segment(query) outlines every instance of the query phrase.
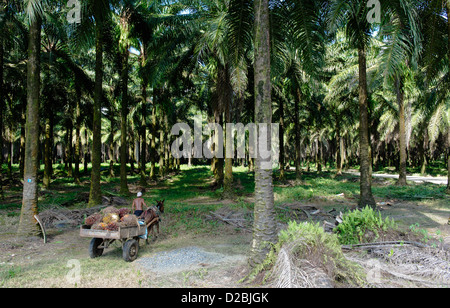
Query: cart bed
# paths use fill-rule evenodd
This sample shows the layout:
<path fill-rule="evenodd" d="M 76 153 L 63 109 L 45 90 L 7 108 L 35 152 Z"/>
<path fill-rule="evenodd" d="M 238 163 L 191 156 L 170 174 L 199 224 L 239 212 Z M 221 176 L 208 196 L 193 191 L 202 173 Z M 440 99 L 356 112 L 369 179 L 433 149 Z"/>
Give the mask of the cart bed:
<path fill-rule="evenodd" d="M 128 227 L 119 228 L 119 231 L 95 230 L 90 229 L 88 226 L 82 225 L 80 231 L 80 236 L 84 238 L 95 238 L 115 240 L 127 239 L 145 235 L 146 233 L 146 225 L 142 226 Z"/>

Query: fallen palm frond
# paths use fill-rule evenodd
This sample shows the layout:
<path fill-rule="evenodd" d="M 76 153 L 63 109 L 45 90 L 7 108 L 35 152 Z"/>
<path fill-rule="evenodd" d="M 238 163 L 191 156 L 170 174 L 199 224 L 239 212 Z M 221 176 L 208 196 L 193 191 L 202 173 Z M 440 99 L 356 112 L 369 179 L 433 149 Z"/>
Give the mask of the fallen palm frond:
<path fill-rule="evenodd" d="M 389 247 L 380 247 L 371 250 L 364 254 L 358 253 L 353 253 L 345 254 L 348 258 L 362 266 L 367 272 L 375 275 L 373 279 L 369 281 L 373 286 L 380 287 L 450 287 L 450 252 L 430 247 L 426 248 L 422 248 L 415 246 L 401 246 L 393 248 Z"/>
<path fill-rule="evenodd" d="M 266 271 L 266 277 L 265 282 L 270 286 L 288 288 L 310 288 L 333 287 L 337 285 L 342 285 L 361 286 L 365 284 L 362 268 L 347 259 L 342 252 L 341 246 L 335 234 L 326 233 L 319 224 L 291 222 L 286 230 L 281 231 L 279 237 L 279 242 L 275 245 L 264 263 L 250 275 L 256 276 L 259 272 Z"/>
<path fill-rule="evenodd" d="M 55 207 L 49 208 L 39 213 L 39 216 L 46 228 L 50 228 L 62 223 L 69 225 L 75 226 L 81 224 L 85 218 L 90 216 L 105 206 L 100 207 L 90 208 L 83 209 L 71 210 L 61 207 Z"/>
<path fill-rule="evenodd" d="M 280 251 L 276 262 L 271 274 L 272 281 L 271 285 L 276 288 L 307 288 L 328 287 L 332 287 L 333 285 L 329 277 L 319 268 L 314 266 L 312 263 L 305 259 L 298 259 L 291 253 L 291 249 L 287 247 L 283 247 Z"/>
<path fill-rule="evenodd" d="M 214 211 L 209 212 L 210 215 L 206 215 L 206 218 L 212 220 L 220 221 L 247 232 L 252 232 L 252 219 L 253 221 L 252 213 L 244 210 L 233 209 L 226 206 Z"/>
<path fill-rule="evenodd" d="M 348 245 L 344 245 L 343 244 L 342 249 L 347 250 L 371 250 L 377 248 L 396 247 L 409 246 L 413 246 L 421 248 L 425 248 L 430 246 L 425 244 L 417 242 L 405 241 L 386 241 L 384 242 L 375 242 L 362 244 Z"/>
<path fill-rule="evenodd" d="M 73 209 L 68 209 L 62 206 L 53 206 L 45 209 L 39 213 L 39 216 L 46 228 L 50 228 L 62 223 L 62 224 L 74 226 L 80 225 L 86 218 L 90 216 L 103 209 L 110 207 L 113 205 L 121 206 L 119 205 L 128 205 L 128 201 L 122 198 L 114 197 L 109 197 L 103 196 L 103 205 L 96 207 L 91 208 Z"/>

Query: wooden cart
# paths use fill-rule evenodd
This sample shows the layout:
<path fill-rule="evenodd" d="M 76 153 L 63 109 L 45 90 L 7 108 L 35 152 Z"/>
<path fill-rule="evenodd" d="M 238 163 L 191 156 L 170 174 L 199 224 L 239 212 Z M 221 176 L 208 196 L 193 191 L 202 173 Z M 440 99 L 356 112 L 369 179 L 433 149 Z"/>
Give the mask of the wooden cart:
<path fill-rule="evenodd" d="M 139 248 L 139 239 L 147 234 L 147 229 L 145 225 L 130 227 L 119 228 L 119 231 L 92 230 L 90 227 L 83 225 L 80 230 L 80 236 L 84 238 L 92 238 L 89 248 L 89 253 L 91 258 L 95 258 L 100 257 L 103 253 L 104 249 L 109 247 L 116 240 L 122 242 L 123 256 L 124 260 L 128 262 L 132 262 L 136 260 Z"/>

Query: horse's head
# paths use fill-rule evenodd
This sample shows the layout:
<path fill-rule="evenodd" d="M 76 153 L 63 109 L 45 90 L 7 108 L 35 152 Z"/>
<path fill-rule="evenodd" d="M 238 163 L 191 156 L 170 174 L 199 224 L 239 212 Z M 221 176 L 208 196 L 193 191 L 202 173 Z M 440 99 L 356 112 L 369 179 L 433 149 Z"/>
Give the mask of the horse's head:
<path fill-rule="evenodd" d="M 158 201 L 157 200 L 157 205 L 156 205 L 160 212 L 163 213 L 164 213 L 164 206 L 165 198 L 164 200 Z"/>

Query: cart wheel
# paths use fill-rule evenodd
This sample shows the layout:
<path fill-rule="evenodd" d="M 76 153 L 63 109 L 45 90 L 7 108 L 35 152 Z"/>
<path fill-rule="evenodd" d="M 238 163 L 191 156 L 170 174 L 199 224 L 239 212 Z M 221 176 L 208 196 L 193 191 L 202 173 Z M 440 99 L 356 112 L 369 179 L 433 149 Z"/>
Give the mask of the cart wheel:
<path fill-rule="evenodd" d="M 137 241 L 133 239 L 131 239 L 126 241 L 123 247 L 123 257 L 126 262 L 132 262 L 137 259 L 139 245 Z"/>
<path fill-rule="evenodd" d="M 102 248 L 97 248 L 103 243 L 103 239 L 97 238 L 93 238 L 90 243 L 89 252 L 89 254 L 91 258 L 95 258 L 100 257 L 103 253 L 104 249 Z"/>

